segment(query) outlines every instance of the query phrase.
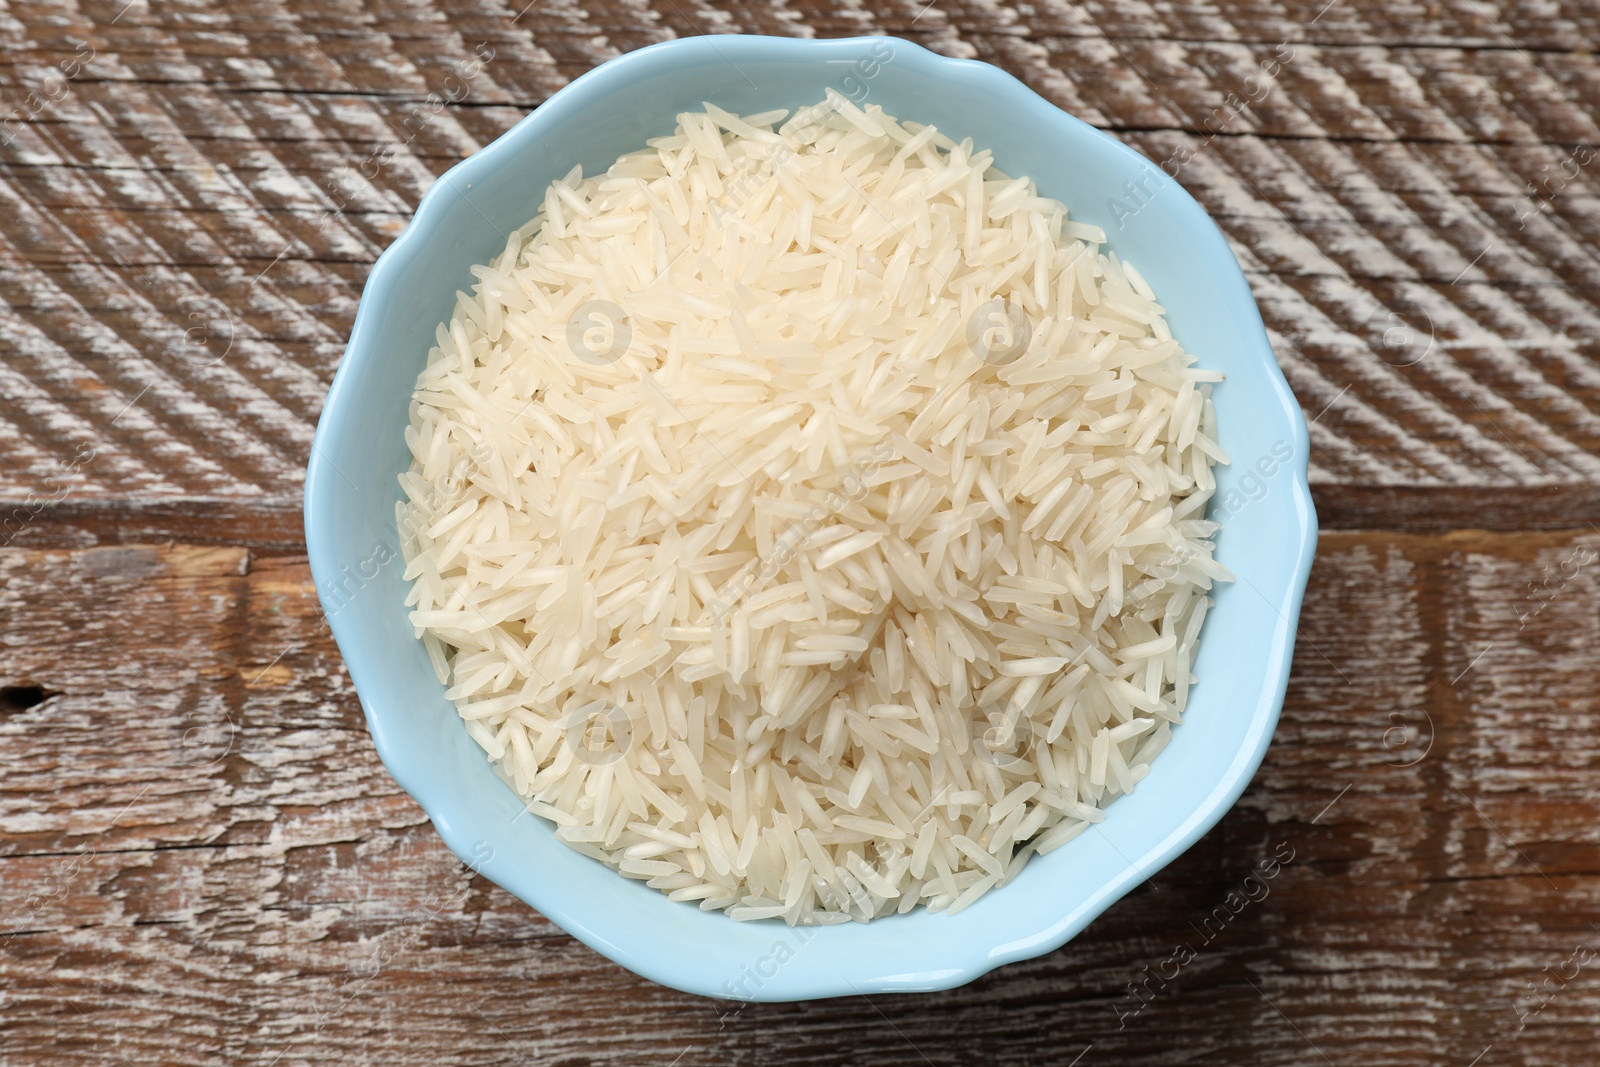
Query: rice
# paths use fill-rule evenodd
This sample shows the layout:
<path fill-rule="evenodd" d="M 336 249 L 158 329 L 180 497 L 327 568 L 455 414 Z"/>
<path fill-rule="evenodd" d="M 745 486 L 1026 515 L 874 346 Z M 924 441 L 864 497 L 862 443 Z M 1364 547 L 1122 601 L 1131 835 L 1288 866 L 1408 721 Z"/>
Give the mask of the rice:
<path fill-rule="evenodd" d="M 831 94 L 812 108 L 739 118 L 709 106 L 596 177 L 570 172 L 457 301 L 415 386 L 399 520 L 412 622 L 467 730 L 504 778 L 566 844 L 677 899 L 743 919 L 828 924 L 926 908 L 957 913 L 1103 818 L 1104 805 L 1135 787 L 1182 719 L 1209 588 L 1231 577 L 1212 557 L 1212 464 L 1222 461 L 1207 373 L 1172 339 L 1153 290 L 1104 246 L 1105 236 L 965 142 Z"/>

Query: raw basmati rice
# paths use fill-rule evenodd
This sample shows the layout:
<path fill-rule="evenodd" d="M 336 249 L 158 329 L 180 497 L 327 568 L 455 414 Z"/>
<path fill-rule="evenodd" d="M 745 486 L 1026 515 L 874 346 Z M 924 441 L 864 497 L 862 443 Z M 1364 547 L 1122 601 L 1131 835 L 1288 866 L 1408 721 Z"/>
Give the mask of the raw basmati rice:
<path fill-rule="evenodd" d="M 739 918 L 827 924 L 926 907 L 955 913 L 1104 817 L 1102 808 L 1141 779 L 1182 718 L 1210 583 L 1231 577 L 1212 557 L 1212 463 L 1222 461 L 1206 372 L 1172 339 L 1151 286 L 1104 248 L 1105 234 L 996 168 L 987 152 L 832 94 L 808 109 L 737 117 L 710 106 L 597 177 L 568 173 L 458 302 L 416 384 L 399 520 L 413 625 L 470 734 L 509 783 L 566 844 L 678 899 Z"/>

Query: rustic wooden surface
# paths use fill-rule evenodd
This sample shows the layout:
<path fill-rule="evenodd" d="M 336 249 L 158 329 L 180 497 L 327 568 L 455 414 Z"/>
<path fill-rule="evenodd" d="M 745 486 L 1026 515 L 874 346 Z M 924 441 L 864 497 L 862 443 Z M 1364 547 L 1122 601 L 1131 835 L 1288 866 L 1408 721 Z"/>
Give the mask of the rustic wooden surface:
<path fill-rule="evenodd" d="M 1600 996 L 1600 319 L 1599 5 L 1227 0 L 1205 5 L 942 0 L 712 4 L 699 0 L 380 0 L 106 0 L 0 4 L 0 515 L 0 865 L 0 1063 L 749 1064 L 1593 1064 Z M 824 36 L 886 31 L 1000 66 L 1159 161 L 1189 152 L 1179 178 L 1219 220 L 1249 274 L 1287 375 L 1313 424 L 1313 481 L 1324 533 L 1282 723 L 1261 773 L 1216 831 L 1059 951 L 942 994 L 734 1008 L 656 987 L 610 964 L 456 862 L 374 757 L 355 696 L 314 606 L 299 523 L 300 470 L 368 268 L 436 175 L 602 59 L 676 34 L 741 31 Z M 494 56 L 458 95 L 448 81 L 483 44 Z M 1247 80 L 1274 57 L 1281 67 L 1271 86 Z"/>

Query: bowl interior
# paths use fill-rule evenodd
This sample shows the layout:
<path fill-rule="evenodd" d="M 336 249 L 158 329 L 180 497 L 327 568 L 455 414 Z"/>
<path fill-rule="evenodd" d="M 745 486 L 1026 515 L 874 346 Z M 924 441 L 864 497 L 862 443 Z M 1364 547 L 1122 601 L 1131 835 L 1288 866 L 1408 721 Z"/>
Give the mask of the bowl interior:
<path fill-rule="evenodd" d="M 1246 282 L 1220 233 L 1190 197 L 1152 162 L 1060 111 L 993 66 L 941 58 L 905 41 L 885 38 L 807 41 L 751 37 L 708 37 L 669 42 L 614 60 L 564 89 L 501 139 L 449 172 L 430 190 L 410 228 L 375 266 L 319 427 L 307 480 L 306 525 L 313 574 L 381 755 L 458 855 L 593 947 L 648 977 L 692 992 L 766 1000 L 949 987 L 1003 963 L 1052 949 L 1190 844 L 1222 816 L 1259 765 L 1281 702 L 1316 525 L 1305 486 L 1306 434 L 1303 419 L 1279 372 Z M 1002 170 L 1034 178 L 1044 194 L 1066 201 L 1075 218 L 1105 227 L 1112 249 L 1147 276 L 1183 345 L 1229 378 L 1215 393 L 1222 442 L 1234 464 L 1220 471 L 1218 556 L 1240 579 L 1219 591 L 1204 633 L 1187 721 L 1134 794 L 1111 804 L 1106 821 L 1049 856 L 1035 859 L 1015 882 L 954 917 L 918 911 L 861 925 L 795 931 L 775 922 L 739 923 L 668 899 L 562 846 L 544 821 L 528 814 L 463 730 L 407 621 L 393 510 L 409 455 L 402 437 L 412 385 L 456 290 L 470 286 L 469 267 L 499 254 L 510 232 L 537 212 L 545 186 L 580 162 L 590 174 L 674 127 L 674 115 L 709 101 L 739 114 L 814 102 L 829 88 L 992 149 Z"/>

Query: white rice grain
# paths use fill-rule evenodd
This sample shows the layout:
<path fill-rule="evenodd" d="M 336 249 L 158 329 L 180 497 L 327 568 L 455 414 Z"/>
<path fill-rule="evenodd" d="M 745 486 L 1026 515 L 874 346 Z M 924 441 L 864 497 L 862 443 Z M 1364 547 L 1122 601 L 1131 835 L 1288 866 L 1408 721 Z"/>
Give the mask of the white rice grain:
<path fill-rule="evenodd" d="M 1106 235 L 966 143 L 830 93 L 820 105 L 740 117 L 710 105 L 600 175 L 567 174 L 457 302 L 416 385 L 398 515 L 411 621 L 474 742 L 563 843 L 669 895 L 739 919 L 827 925 L 926 907 L 955 914 L 1105 817 L 1104 805 L 1138 785 L 1182 718 L 1211 585 L 1232 578 L 1212 557 L 1214 524 L 1202 521 L 1221 450 L 1207 371 L 1173 341 L 1157 294 L 1141 274 L 1105 250 Z"/>

